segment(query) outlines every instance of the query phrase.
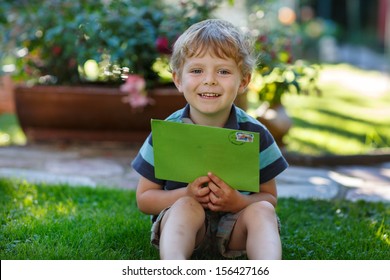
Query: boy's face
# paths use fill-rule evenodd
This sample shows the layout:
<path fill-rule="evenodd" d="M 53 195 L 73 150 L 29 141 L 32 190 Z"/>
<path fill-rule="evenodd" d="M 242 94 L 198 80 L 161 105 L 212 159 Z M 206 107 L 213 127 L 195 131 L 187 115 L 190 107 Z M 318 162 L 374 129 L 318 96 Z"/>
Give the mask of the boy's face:
<path fill-rule="evenodd" d="M 177 73 L 173 73 L 173 79 L 179 91 L 183 93 L 190 106 L 190 114 L 191 118 L 195 123 L 208 125 L 211 123 L 217 123 L 223 126 L 228 117 L 233 103 L 238 94 L 243 93 L 250 80 L 250 74 L 246 77 L 242 77 L 240 69 L 235 61 L 230 58 L 220 58 L 207 51 L 203 56 L 197 56 L 185 59 L 181 74 Z"/>

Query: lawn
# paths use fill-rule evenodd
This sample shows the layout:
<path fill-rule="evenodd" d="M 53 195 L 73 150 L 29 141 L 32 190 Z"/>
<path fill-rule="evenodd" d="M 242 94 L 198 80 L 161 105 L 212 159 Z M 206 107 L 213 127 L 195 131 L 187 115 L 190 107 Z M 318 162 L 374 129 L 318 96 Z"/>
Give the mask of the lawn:
<path fill-rule="evenodd" d="M 116 189 L 79 187 L 74 188 L 65 186 L 41 186 L 27 183 L 4 180 L 0 180 L 0 206 L 1 212 L 0 259 L 7 259 L 146 259 L 157 258 L 155 253 L 148 245 L 150 220 L 147 216 L 140 213 L 136 208 L 134 192 Z"/>
<path fill-rule="evenodd" d="M 286 95 L 283 101 L 289 114 L 293 120 L 293 126 L 285 139 L 288 151 L 313 155 L 327 154 L 346 155 L 371 153 L 373 150 L 390 148 L 390 79 L 379 72 L 371 71 L 364 71 L 348 65 L 325 65 L 320 73 L 318 85 L 322 92 L 321 96 Z"/>
<path fill-rule="evenodd" d="M 118 189 L 58 186 L 38 185 L 23 182 L 1 179 L 0 184 L 0 206 L 1 212 L 0 259 L 134 259 L 158 259 L 158 254 L 149 244 L 150 218 L 139 212 L 136 206 L 134 191 Z M 280 199 L 277 210 L 282 222 L 281 236 L 283 245 L 283 259 L 306 260 L 362 259 L 367 260 L 390 259 L 390 204 L 382 203 L 335 201 Z M 215 257 L 206 255 L 206 259 Z"/>
<path fill-rule="evenodd" d="M 7 113 L 8 114 L 0 114 L 0 146 L 11 145 L 24 145 L 26 142 L 26 138 L 20 126 L 19 125 L 18 120 L 15 114 L 11 114 Z"/>

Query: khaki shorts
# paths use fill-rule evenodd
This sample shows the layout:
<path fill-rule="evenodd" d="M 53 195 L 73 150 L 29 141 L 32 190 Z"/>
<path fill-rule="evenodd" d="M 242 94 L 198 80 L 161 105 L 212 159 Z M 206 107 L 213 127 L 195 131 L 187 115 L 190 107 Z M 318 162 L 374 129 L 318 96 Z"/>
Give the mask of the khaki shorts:
<path fill-rule="evenodd" d="M 195 255 L 205 252 L 213 254 L 215 257 L 218 253 L 227 258 L 234 258 L 242 256 L 246 254 L 246 250 L 240 251 L 233 251 L 228 249 L 228 246 L 230 239 L 231 234 L 235 224 L 241 212 L 235 213 L 221 213 L 209 211 L 206 211 L 206 234 L 203 240 L 199 246 L 193 251 Z M 160 227 L 161 221 L 165 214 L 169 208 L 162 211 L 154 222 L 152 227 L 151 240 L 151 244 L 157 248 L 159 248 L 160 231 Z"/>

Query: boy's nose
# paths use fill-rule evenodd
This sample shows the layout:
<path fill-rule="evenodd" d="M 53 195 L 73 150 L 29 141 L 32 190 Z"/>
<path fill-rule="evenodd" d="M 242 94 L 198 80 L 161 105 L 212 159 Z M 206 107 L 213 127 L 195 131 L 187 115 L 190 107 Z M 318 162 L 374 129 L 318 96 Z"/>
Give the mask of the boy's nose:
<path fill-rule="evenodd" d="M 213 74 L 209 74 L 205 76 L 204 83 L 206 85 L 216 85 L 216 80 Z"/>

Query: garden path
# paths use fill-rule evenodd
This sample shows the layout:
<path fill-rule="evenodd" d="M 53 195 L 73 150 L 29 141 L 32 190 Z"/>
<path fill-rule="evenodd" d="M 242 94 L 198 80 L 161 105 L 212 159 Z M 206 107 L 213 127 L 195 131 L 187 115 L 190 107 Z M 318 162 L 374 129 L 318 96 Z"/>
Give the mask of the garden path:
<path fill-rule="evenodd" d="M 16 177 L 25 179 L 30 182 L 44 182 L 50 184 L 64 183 L 73 186 L 78 186 L 82 185 L 91 187 L 104 186 L 116 188 L 135 189 L 139 175 L 131 168 L 130 163 L 138 151 L 139 144 L 126 145 L 114 144 L 90 144 L 86 145 L 76 144 L 55 144 L 31 144 L 24 146 L 16 146 L 0 147 L 0 177 Z M 361 200 L 390 202 L 390 161 L 381 164 L 371 165 L 351 165 L 328 167 L 290 166 L 287 170 L 277 177 L 279 196 L 283 197 L 327 199 L 345 199 L 353 201 Z"/>

